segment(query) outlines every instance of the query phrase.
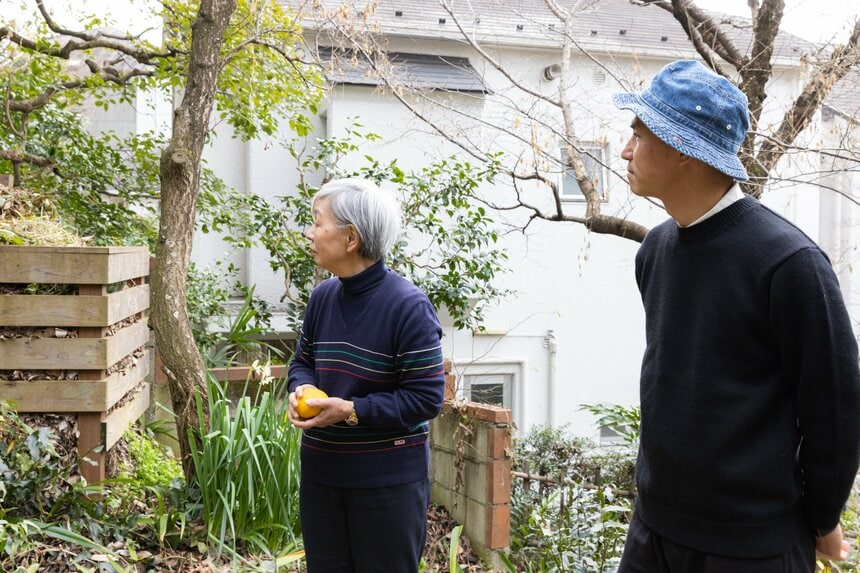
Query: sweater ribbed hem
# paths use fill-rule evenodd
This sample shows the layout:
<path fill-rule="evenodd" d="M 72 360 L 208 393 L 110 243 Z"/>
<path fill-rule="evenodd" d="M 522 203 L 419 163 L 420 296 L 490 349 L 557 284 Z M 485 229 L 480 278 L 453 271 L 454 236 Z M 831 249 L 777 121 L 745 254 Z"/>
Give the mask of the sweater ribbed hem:
<path fill-rule="evenodd" d="M 800 502 L 785 514 L 761 522 L 721 522 L 684 514 L 650 499 L 640 491 L 637 498 L 635 510 L 645 524 L 659 534 L 679 544 L 707 553 L 738 558 L 761 558 L 775 556 L 786 552 L 803 540 L 809 538 L 812 534 L 804 518 Z"/>

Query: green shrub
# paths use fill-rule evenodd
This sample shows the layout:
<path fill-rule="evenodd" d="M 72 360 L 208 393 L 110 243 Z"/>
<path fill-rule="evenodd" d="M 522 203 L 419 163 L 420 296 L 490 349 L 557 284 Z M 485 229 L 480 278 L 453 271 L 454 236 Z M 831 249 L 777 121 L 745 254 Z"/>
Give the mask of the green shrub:
<path fill-rule="evenodd" d="M 175 479 L 183 478 L 182 467 L 178 460 L 174 458 L 171 452 L 149 436 L 130 427 L 124 434 L 131 459 L 131 467 L 123 467 L 120 475 L 133 478 L 141 487 L 152 487 L 169 488 Z"/>
<path fill-rule="evenodd" d="M 516 479 L 512 482 L 510 571 L 539 572 L 555 571 L 599 573 L 613 571 L 618 564 L 625 539 L 632 500 L 629 496 L 633 481 L 634 451 L 628 447 L 600 447 L 589 440 L 567 436 L 564 428 L 540 426 L 514 442 L 513 470 L 536 476 L 530 480 Z"/>
<path fill-rule="evenodd" d="M 76 473 L 77 459 L 62 453 L 56 434 L 47 427 L 33 428 L 26 424 L 6 402 L 0 400 L 0 571 L 67 570 L 56 568 L 72 562 L 94 565 L 91 556 L 97 552 L 116 565 L 115 570 L 123 571 L 118 562 L 120 558 L 101 543 L 122 538 L 130 534 L 129 512 L 121 517 L 105 514 L 106 507 L 98 498 L 86 495 L 98 491 L 98 487 L 86 486 Z"/>
<path fill-rule="evenodd" d="M 57 451 L 53 434 L 48 428 L 31 428 L 20 419 L 7 402 L 0 401 L 0 518 L 9 513 L 19 517 L 43 518 L 51 516 L 59 504 L 74 487 L 71 477 L 72 468 L 66 458 Z"/>
<path fill-rule="evenodd" d="M 224 387 L 210 373 L 208 377 L 209 426 L 199 428 L 200 450 L 192 450 L 195 477 L 209 538 L 221 548 L 230 552 L 242 549 L 255 553 L 278 554 L 295 549 L 299 542 L 300 530 L 298 506 L 300 432 L 287 421 L 286 380 L 272 380 L 254 397 L 243 394 L 232 409 Z M 202 421 L 202 401 L 198 398 L 198 407 Z"/>

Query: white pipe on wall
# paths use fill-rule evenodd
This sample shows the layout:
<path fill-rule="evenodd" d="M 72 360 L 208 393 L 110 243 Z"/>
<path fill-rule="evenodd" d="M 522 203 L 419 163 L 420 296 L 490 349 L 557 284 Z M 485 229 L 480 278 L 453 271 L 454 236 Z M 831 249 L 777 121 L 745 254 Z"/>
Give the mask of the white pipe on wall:
<path fill-rule="evenodd" d="M 544 339 L 544 346 L 547 350 L 547 384 L 548 388 L 547 399 L 547 424 L 550 428 L 555 426 L 555 405 L 556 383 L 556 367 L 555 367 L 557 348 L 557 342 L 552 329 L 548 329 Z"/>

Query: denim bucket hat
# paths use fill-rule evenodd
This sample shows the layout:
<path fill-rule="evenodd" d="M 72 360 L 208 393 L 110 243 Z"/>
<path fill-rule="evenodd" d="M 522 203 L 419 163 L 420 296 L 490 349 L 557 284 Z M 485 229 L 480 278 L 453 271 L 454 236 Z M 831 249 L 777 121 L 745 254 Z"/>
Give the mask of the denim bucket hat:
<path fill-rule="evenodd" d="M 618 108 L 632 111 L 658 138 L 679 151 L 697 159 L 738 180 L 748 180 L 748 175 L 737 154 L 749 127 L 748 102 L 746 95 L 731 82 L 696 61 L 680 60 L 665 66 L 653 79 L 650 87 L 640 93 L 619 93 L 613 95 L 613 102 Z"/>

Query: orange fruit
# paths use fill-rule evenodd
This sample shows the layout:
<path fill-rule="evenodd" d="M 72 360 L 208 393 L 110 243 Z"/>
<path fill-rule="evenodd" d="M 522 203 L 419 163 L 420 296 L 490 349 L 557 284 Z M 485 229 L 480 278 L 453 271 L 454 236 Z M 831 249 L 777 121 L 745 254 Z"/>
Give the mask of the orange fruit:
<path fill-rule="evenodd" d="M 327 398 L 328 396 L 325 392 L 315 387 L 305 387 L 301 396 L 298 400 L 296 408 L 297 413 L 303 418 L 311 418 L 317 415 L 321 410 L 321 408 L 306 404 L 306 400 L 314 398 Z"/>

